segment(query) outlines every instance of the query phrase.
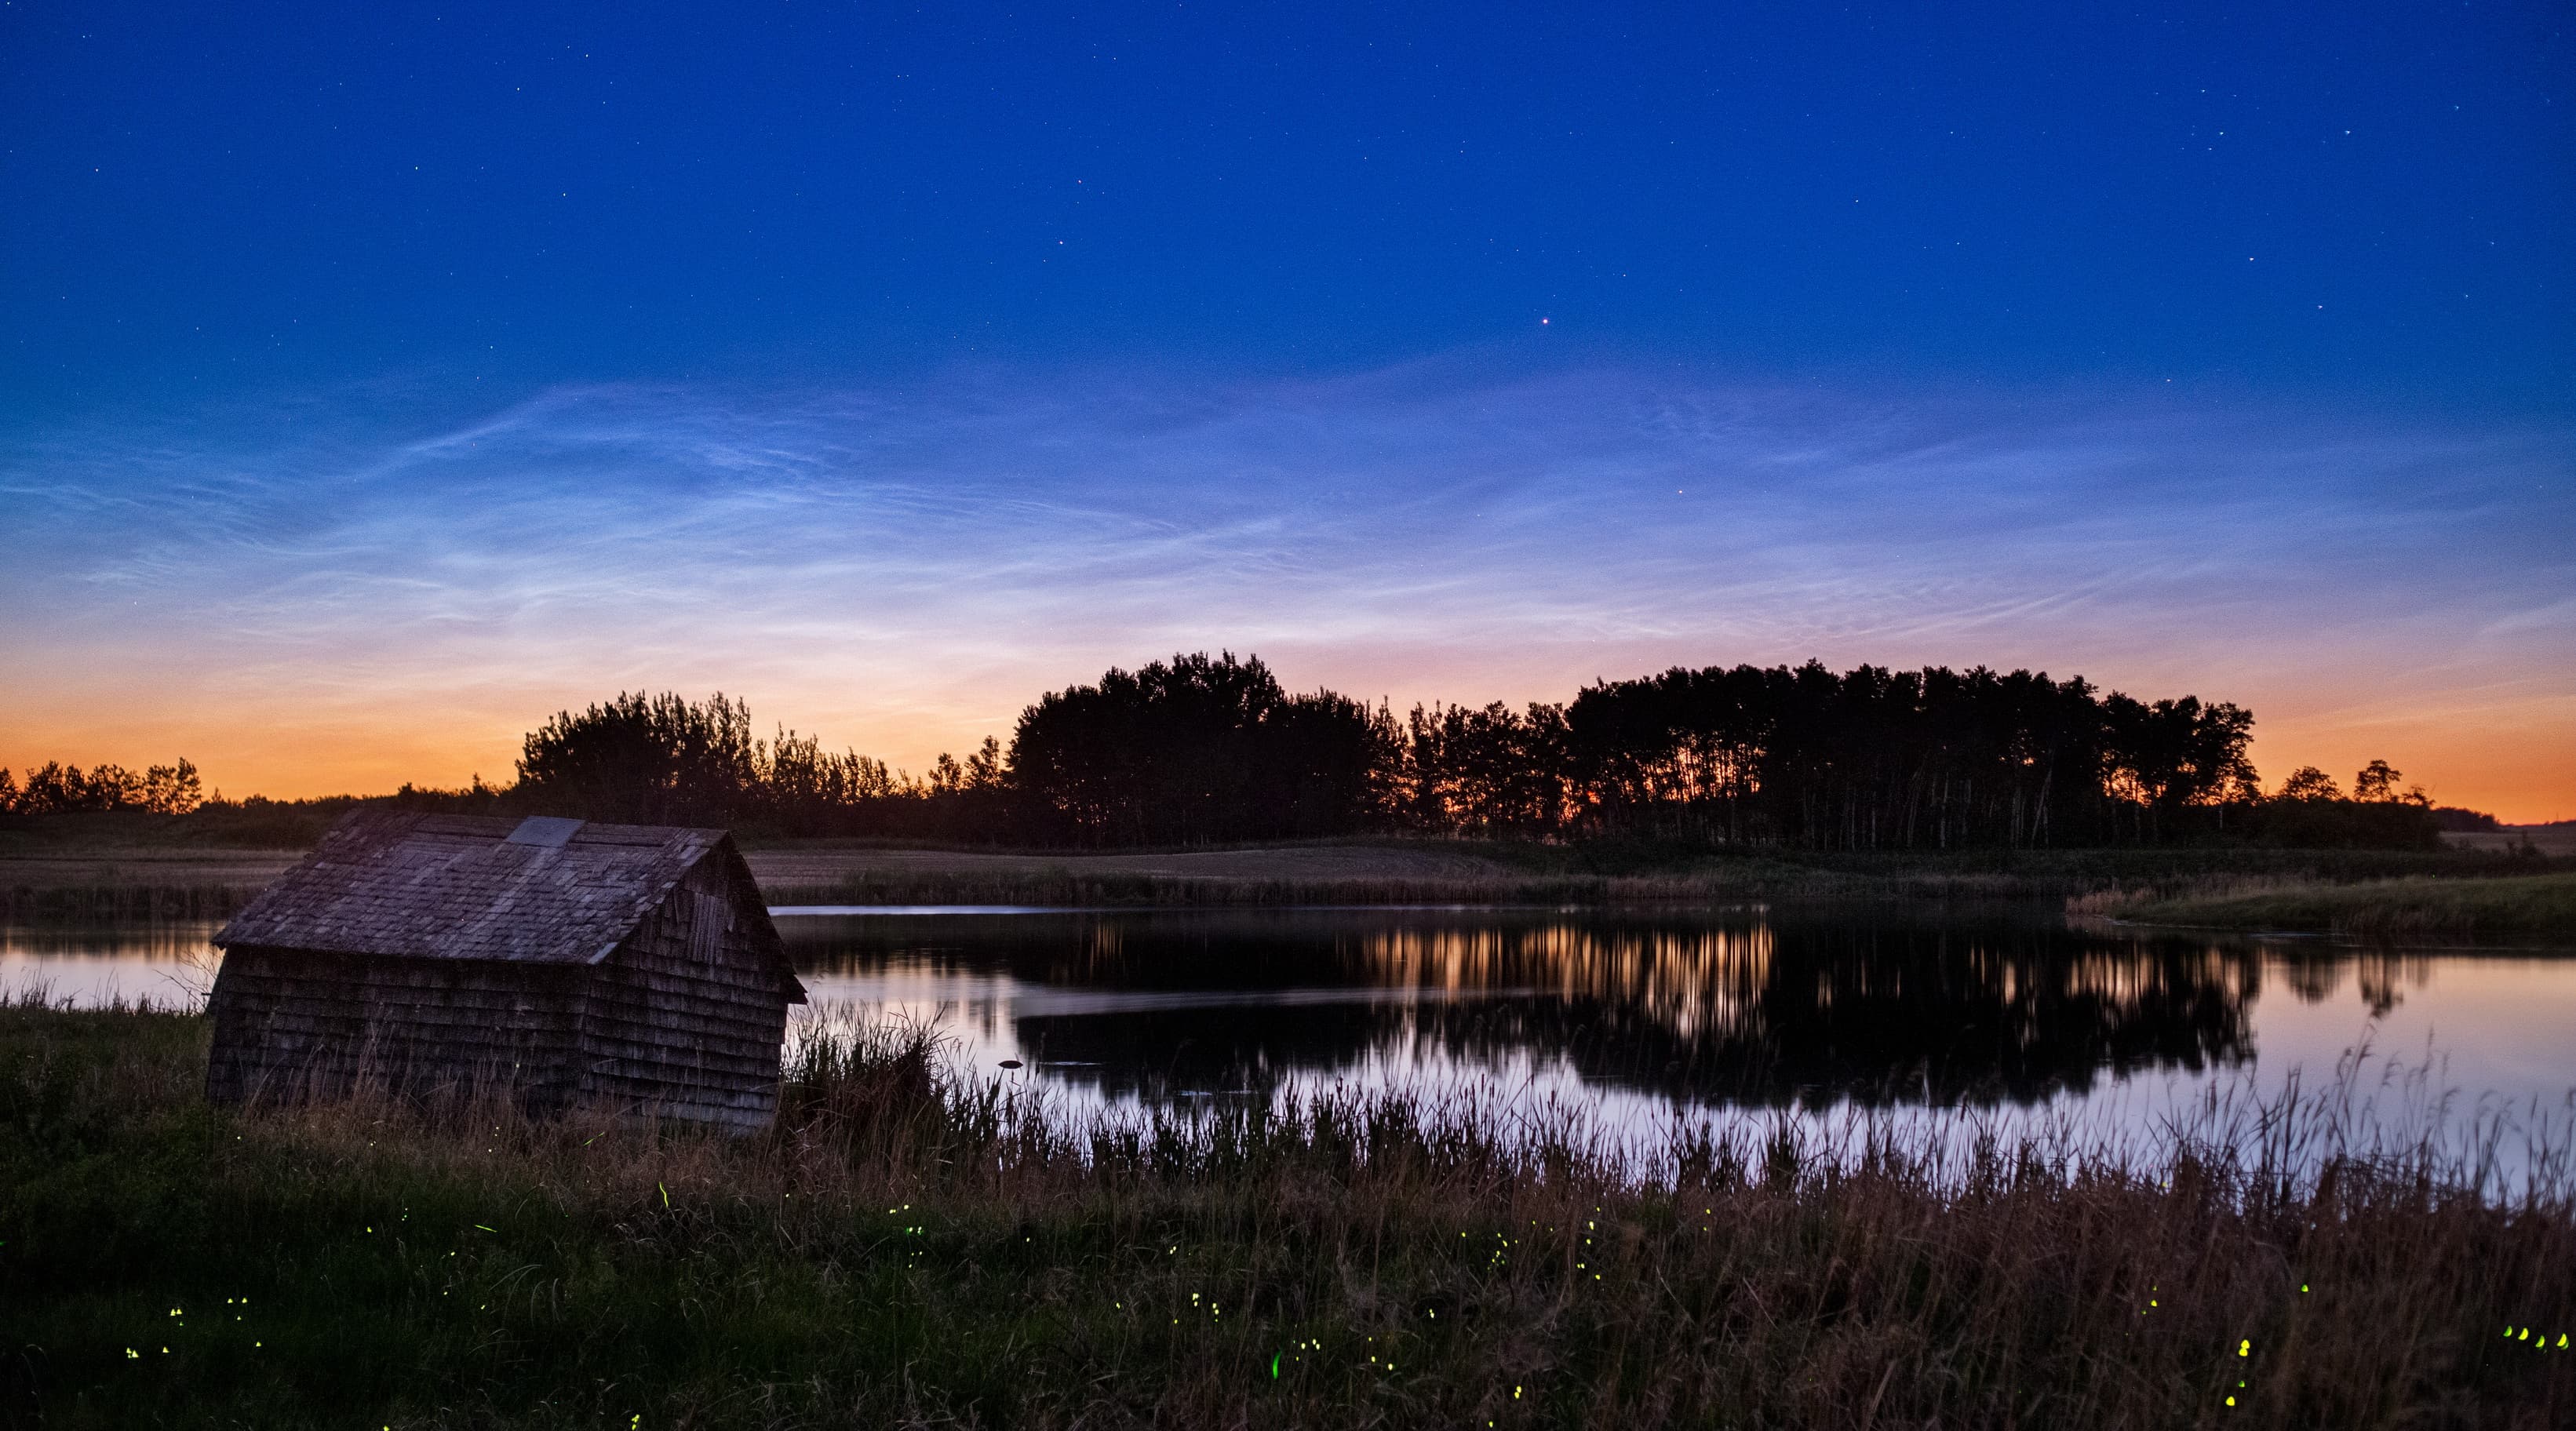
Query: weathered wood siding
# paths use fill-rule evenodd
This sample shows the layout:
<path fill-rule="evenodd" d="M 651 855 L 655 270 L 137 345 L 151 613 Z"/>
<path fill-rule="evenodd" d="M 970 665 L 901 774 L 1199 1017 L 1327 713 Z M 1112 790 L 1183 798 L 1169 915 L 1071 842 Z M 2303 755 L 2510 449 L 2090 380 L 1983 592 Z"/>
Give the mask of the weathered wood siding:
<path fill-rule="evenodd" d="M 788 993 L 775 967 L 754 942 L 740 902 L 757 894 L 738 887 L 721 861 L 698 865 L 608 958 L 593 969 L 581 1025 L 582 1099 L 680 1119 L 747 1127 L 764 1126 L 775 1114 Z"/>
<path fill-rule="evenodd" d="M 228 951 L 209 1002 L 212 1035 L 207 1094 L 217 1102 L 345 1096 L 362 1084 L 409 1096 L 443 1096 L 504 1082 L 540 1111 L 559 1108 L 578 1090 L 582 994 L 590 969 L 477 961 L 395 959 L 244 947 Z"/>
<path fill-rule="evenodd" d="M 775 1114 L 786 1004 L 801 994 L 781 957 L 748 872 L 726 842 L 719 857 L 699 861 L 597 962 L 506 957 L 432 957 L 277 948 L 246 941 L 230 947 L 208 1006 L 213 1025 L 207 1093 L 218 1102 L 343 1096 L 363 1084 L 410 1096 L 441 1096 L 506 1083 L 536 1112 L 597 1104 L 644 1116 L 746 1127 L 765 1126 Z M 496 930 L 484 941 L 508 948 L 509 930 Z"/>

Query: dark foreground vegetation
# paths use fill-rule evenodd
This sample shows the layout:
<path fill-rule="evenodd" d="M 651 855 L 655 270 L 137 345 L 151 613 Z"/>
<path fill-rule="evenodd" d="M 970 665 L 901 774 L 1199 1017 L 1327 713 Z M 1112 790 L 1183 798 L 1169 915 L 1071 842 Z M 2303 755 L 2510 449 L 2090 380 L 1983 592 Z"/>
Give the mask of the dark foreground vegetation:
<path fill-rule="evenodd" d="M 2464 1169 L 2426 1150 L 2318 1162 L 2315 1135 L 2273 1129 L 2270 1159 L 2178 1143 L 2148 1156 L 1960 1144 L 1858 1131 L 1834 1146 L 1787 1123 L 1690 1138 L 1632 1177 L 1566 1112 L 1359 1095 L 1070 1124 L 1038 1118 L 1012 1085 L 946 1075 L 929 1039 L 863 1028 L 801 1046 L 774 1132 L 737 1140 L 621 1128 L 596 1118 L 533 1124 L 495 1106 L 430 1112 L 372 1102 L 230 1114 L 201 1103 L 202 1023 L 174 1014 L 66 1011 L 0 1008 L 0 1420 L 52 1427 L 1362 1426 L 2559 1427 L 2576 1417 L 2576 1239 L 2563 1160 L 2522 1196 L 2480 1200 L 2451 1185 Z"/>
<path fill-rule="evenodd" d="M 2436 809 L 2384 762 L 2371 761 L 2347 792 L 2325 772 L 2301 768 L 2268 793 L 2248 757 L 2253 713 L 2193 696 L 2147 700 L 2026 671 L 1718 666 L 1591 685 L 1564 703 L 1417 706 L 1402 716 L 1332 691 L 1289 693 L 1259 659 L 1195 653 L 1044 695 L 1023 711 L 1007 745 L 991 736 L 963 762 L 943 754 L 921 778 L 784 728 L 761 739 L 742 700 L 634 693 L 551 717 L 525 737 L 511 786 L 399 791 L 392 801 L 465 813 L 545 813 L 633 823 L 718 825 L 756 837 L 861 837 L 1075 848 L 1144 847 L 1394 834 L 1559 841 L 1657 840 L 1708 850 L 1929 851 L 2214 843 L 2312 848 L 2433 848 L 2443 827 L 2486 817 Z M 143 774 L 46 764 L 20 784 L 0 770 L 0 814 L 138 810 L 186 814 L 222 839 L 270 839 L 326 825 L 352 802 L 199 801 L 197 772 L 184 761 Z"/>

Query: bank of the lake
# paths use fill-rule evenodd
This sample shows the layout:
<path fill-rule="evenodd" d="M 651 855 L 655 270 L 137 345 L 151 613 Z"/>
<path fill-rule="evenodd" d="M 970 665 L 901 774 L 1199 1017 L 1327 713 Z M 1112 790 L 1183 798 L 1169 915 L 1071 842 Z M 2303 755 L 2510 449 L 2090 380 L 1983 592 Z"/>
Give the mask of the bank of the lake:
<path fill-rule="evenodd" d="M 1143 850 L 1022 850 L 822 841 L 765 842 L 748 838 L 746 856 L 771 903 L 785 905 L 1041 905 L 1087 907 L 1463 904 L 1567 905 L 1690 904 L 1793 898 L 2065 898 L 2109 889 L 2172 894 L 2220 877 L 2331 883 L 2398 878 L 2447 879 L 2576 870 L 2576 859 L 2482 850 L 2304 850 L 2245 847 L 1823 852 L 1774 848 L 1718 853 L 1686 845 L 1633 840 L 1562 844 L 1512 840 L 1390 839 Z M 224 917 L 302 856 L 301 848 L 171 841 L 181 817 L 88 816 L 9 820 L 0 829 L 0 917 Z"/>
<path fill-rule="evenodd" d="M 2513 876 L 2441 878 L 2419 876 L 2340 883 L 2294 878 L 2225 878 L 2181 890 L 2113 890 L 2071 897 L 2069 913 L 2176 927 L 2326 933 L 2357 940 L 2576 946 L 2576 873 L 2549 873 Z"/>
<path fill-rule="evenodd" d="M 2444 1191 L 2445 1167 L 2338 1165 L 2330 1178 L 2281 1180 L 2223 1158 L 2157 1156 L 2079 1166 L 2000 1151 L 1951 1174 L 1902 1145 L 1857 1161 L 1758 1138 L 1695 1146 L 1640 1183 L 1588 1153 L 1577 1126 L 1509 1136 L 1471 1111 L 1388 1098 L 1149 1117 L 1070 1133 L 1014 1104 L 1007 1084 L 950 1082 L 924 1049 L 882 1031 L 808 1051 L 792 1069 L 779 1128 L 745 1140 L 649 1134 L 586 1118 L 533 1126 L 496 1107 L 435 1116 L 376 1104 L 232 1115 L 200 1101 L 204 1029 L 193 1016 L 0 1009 L 0 1418 L 50 1426 L 426 1426 L 1203 1425 L 1788 1426 L 2565 1425 L 2576 1405 L 2576 1235 L 2566 1187 L 2507 1208 Z"/>

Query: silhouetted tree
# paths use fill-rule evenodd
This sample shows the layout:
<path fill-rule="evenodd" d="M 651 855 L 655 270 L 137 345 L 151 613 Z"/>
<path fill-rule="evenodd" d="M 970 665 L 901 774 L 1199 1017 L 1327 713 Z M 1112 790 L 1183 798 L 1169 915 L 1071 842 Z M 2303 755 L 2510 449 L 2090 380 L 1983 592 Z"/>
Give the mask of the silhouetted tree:
<path fill-rule="evenodd" d="M 88 784 L 85 774 L 78 766 L 49 761 L 44 765 L 29 770 L 20 800 L 21 808 L 29 814 L 50 814 L 88 809 Z"/>
<path fill-rule="evenodd" d="M 1456 706 L 1413 707 L 1404 728 L 1403 767 L 1397 782 L 1403 807 L 1426 828 L 1475 834 L 1552 833 L 1566 825 L 1573 810 L 1568 729 L 1564 707 L 1534 703 L 1519 713 L 1497 701 L 1479 709 Z"/>
<path fill-rule="evenodd" d="M 726 824 L 757 809 L 759 751 L 752 737 L 748 704 L 716 694 L 701 705 L 671 694 L 621 693 L 614 701 L 592 705 L 579 714 L 560 712 L 525 738 L 518 764 L 518 783 L 530 802 L 598 819 L 636 823 Z"/>
<path fill-rule="evenodd" d="M 916 802 L 921 794 L 879 761 L 850 751 L 835 755 L 822 749 L 818 740 L 781 727 L 772 743 L 753 745 L 750 784 L 744 804 L 750 817 L 790 834 L 849 834 L 885 832 L 894 806 Z"/>
<path fill-rule="evenodd" d="M 102 763 L 85 772 L 76 764 L 52 761 L 27 773 L 25 788 L 6 791 L 0 807 L 25 815 L 130 810 L 167 814 L 185 814 L 202 804 L 202 791 L 196 767 L 184 758 L 169 766 L 151 766 L 139 774 L 114 763 Z"/>
<path fill-rule="evenodd" d="M 1777 843 L 1835 848 L 2042 844 L 2066 839 L 2155 838 L 2185 814 L 2217 824 L 2227 803 L 2251 801 L 2255 776 L 2244 754 L 2253 718 L 2239 707 L 2190 699 L 2142 704 L 2117 693 L 2101 701 L 2081 678 L 2056 683 L 2044 674 L 1936 667 L 1908 673 L 1863 665 L 1839 676 L 1813 660 L 1799 667 L 1675 669 L 1653 678 L 1593 685 L 1567 711 L 1577 824 L 1602 830 L 1647 830 L 1722 843 Z"/>
<path fill-rule="evenodd" d="M 2373 760 L 2357 775 L 2354 797 L 2347 799 L 2331 776 L 2313 766 L 2298 768 L 2284 783 L 2278 794 L 2261 807 L 2260 825 L 2264 838 L 2273 843 L 2314 848 L 2436 848 L 2444 823 L 2420 789 L 2398 794 L 2394 786 L 2403 777 L 2383 760 Z"/>
<path fill-rule="evenodd" d="M 2193 696 L 2142 704 L 2114 691 L 2104 702 L 2111 791 L 2143 822 L 2143 838 L 2159 838 L 2175 814 L 2190 807 L 2220 807 L 2228 794 L 2254 784 L 2255 774 L 2246 754 L 2253 722 L 2251 713 L 2229 703 L 2203 704 Z"/>
<path fill-rule="evenodd" d="M 2286 779 L 2276 798 L 2285 801 L 2339 800 L 2343 798 L 2341 789 L 2331 776 L 2315 766 L 2302 766 L 2292 772 Z"/>
<path fill-rule="evenodd" d="M 2358 801 L 2387 802 L 2404 800 L 2429 805 L 2421 790 L 2412 788 L 2402 795 L 2398 787 L 2403 775 L 2382 759 L 2373 759 L 2356 775 L 2353 798 Z"/>
<path fill-rule="evenodd" d="M 191 761 L 182 758 L 169 766 L 154 765 L 147 769 L 141 783 L 140 798 L 143 808 L 162 814 L 186 814 L 199 807 L 203 800 L 203 791 L 198 771 Z"/>
<path fill-rule="evenodd" d="M 1415 706 L 1403 721 L 1329 690 L 1290 695 L 1259 658 L 1199 652 L 1046 694 L 1023 711 L 1007 748 L 989 735 L 965 760 L 941 753 L 922 780 L 784 728 L 757 741 L 745 701 L 636 692 L 552 717 L 524 738 L 515 788 L 400 792 L 395 800 L 438 809 L 550 811 L 616 821 L 739 824 L 774 833 L 1107 844 L 1182 843 L 1346 834 L 1373 828 L 1545 838 L 1644 835 L 1712 846 L 1898 849 L 2225 838 L 2292 844 L 2409 846 L 2435 841 L 2438 823 L 2420 789 L 2396 794 L 2400 772 L 2373 760 L 2346 801 L 2330 776 L 2305 766 L 2267 801 L 2247 754 L 2254 717 L 2240 706 L 2188 696 L 2147 701 L 2030 671 L 1739 666 L 1686 669 L 1586 687 L 1568 704 Z M 134 808 L 184 812 L 201 801 L 196 768 L 185 760 L 143 771 L 52 763 L 0 781 L 0 807 L 25 812 Z"/>
<path fill-rule="evenodd" d="M 1085 843 L 1179 843 L 1344 832 L 1368 819 L 1377 769 L 1391 752 L 1388 724 L 1359 703 L 1330 692 L 1288 696 L 1262 661 L 1199 653 L 1152 663 L 1132 673 L 1112 668 L 1098 684 L 1049 693 L 1022 713 L 1007 756 L 1010 781 L 1026 799 L 1031 816 L 1055 835 Z"/>

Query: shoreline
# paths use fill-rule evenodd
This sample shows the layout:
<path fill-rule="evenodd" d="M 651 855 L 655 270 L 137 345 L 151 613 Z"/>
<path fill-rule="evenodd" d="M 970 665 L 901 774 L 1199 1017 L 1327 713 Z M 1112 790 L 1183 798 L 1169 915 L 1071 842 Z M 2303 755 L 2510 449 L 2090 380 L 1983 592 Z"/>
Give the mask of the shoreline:
<path fill-rule="evenodd" d="M 2576 859 L 2475 852 L 2155 848 L 1931 852 L 1826 852 L 1777 850 L 1713 853 L 1621 846 L 1551 846 L 1509 842 L 1375 841 L 1150 851 L 1013 851 L 824 843 L 754 844 L 744 854 L 770 905 L 1036 905 L 1114 908 L 1315 905 L 1544 905 L 1672 907 L 1785 898 L 1996 899 L 2174 898 L 2232 880 L 2342 886 L 2410 877 L 2437 886 L 2526 874 L 2576 873 Z M 0 847 L 0 918 L 226 917 L 304 856 L 302 850 L 99 844 L 50 846 L 23 841 Z"/>
<path fill-rule="evenodd" d="M 2336 883 L 2262 877 L 2216 877 L 2180 889 L 2099 891 L 2072 896 L 2065 902 L 2069 918 L 2100 918 L 2131 927 L 2203 930 L 2278 936 L 2316 936 L 2363 943 L 2542 951 L 2576 949 L 2576 872 L 2438 879 L 2417 876 Z"/>

